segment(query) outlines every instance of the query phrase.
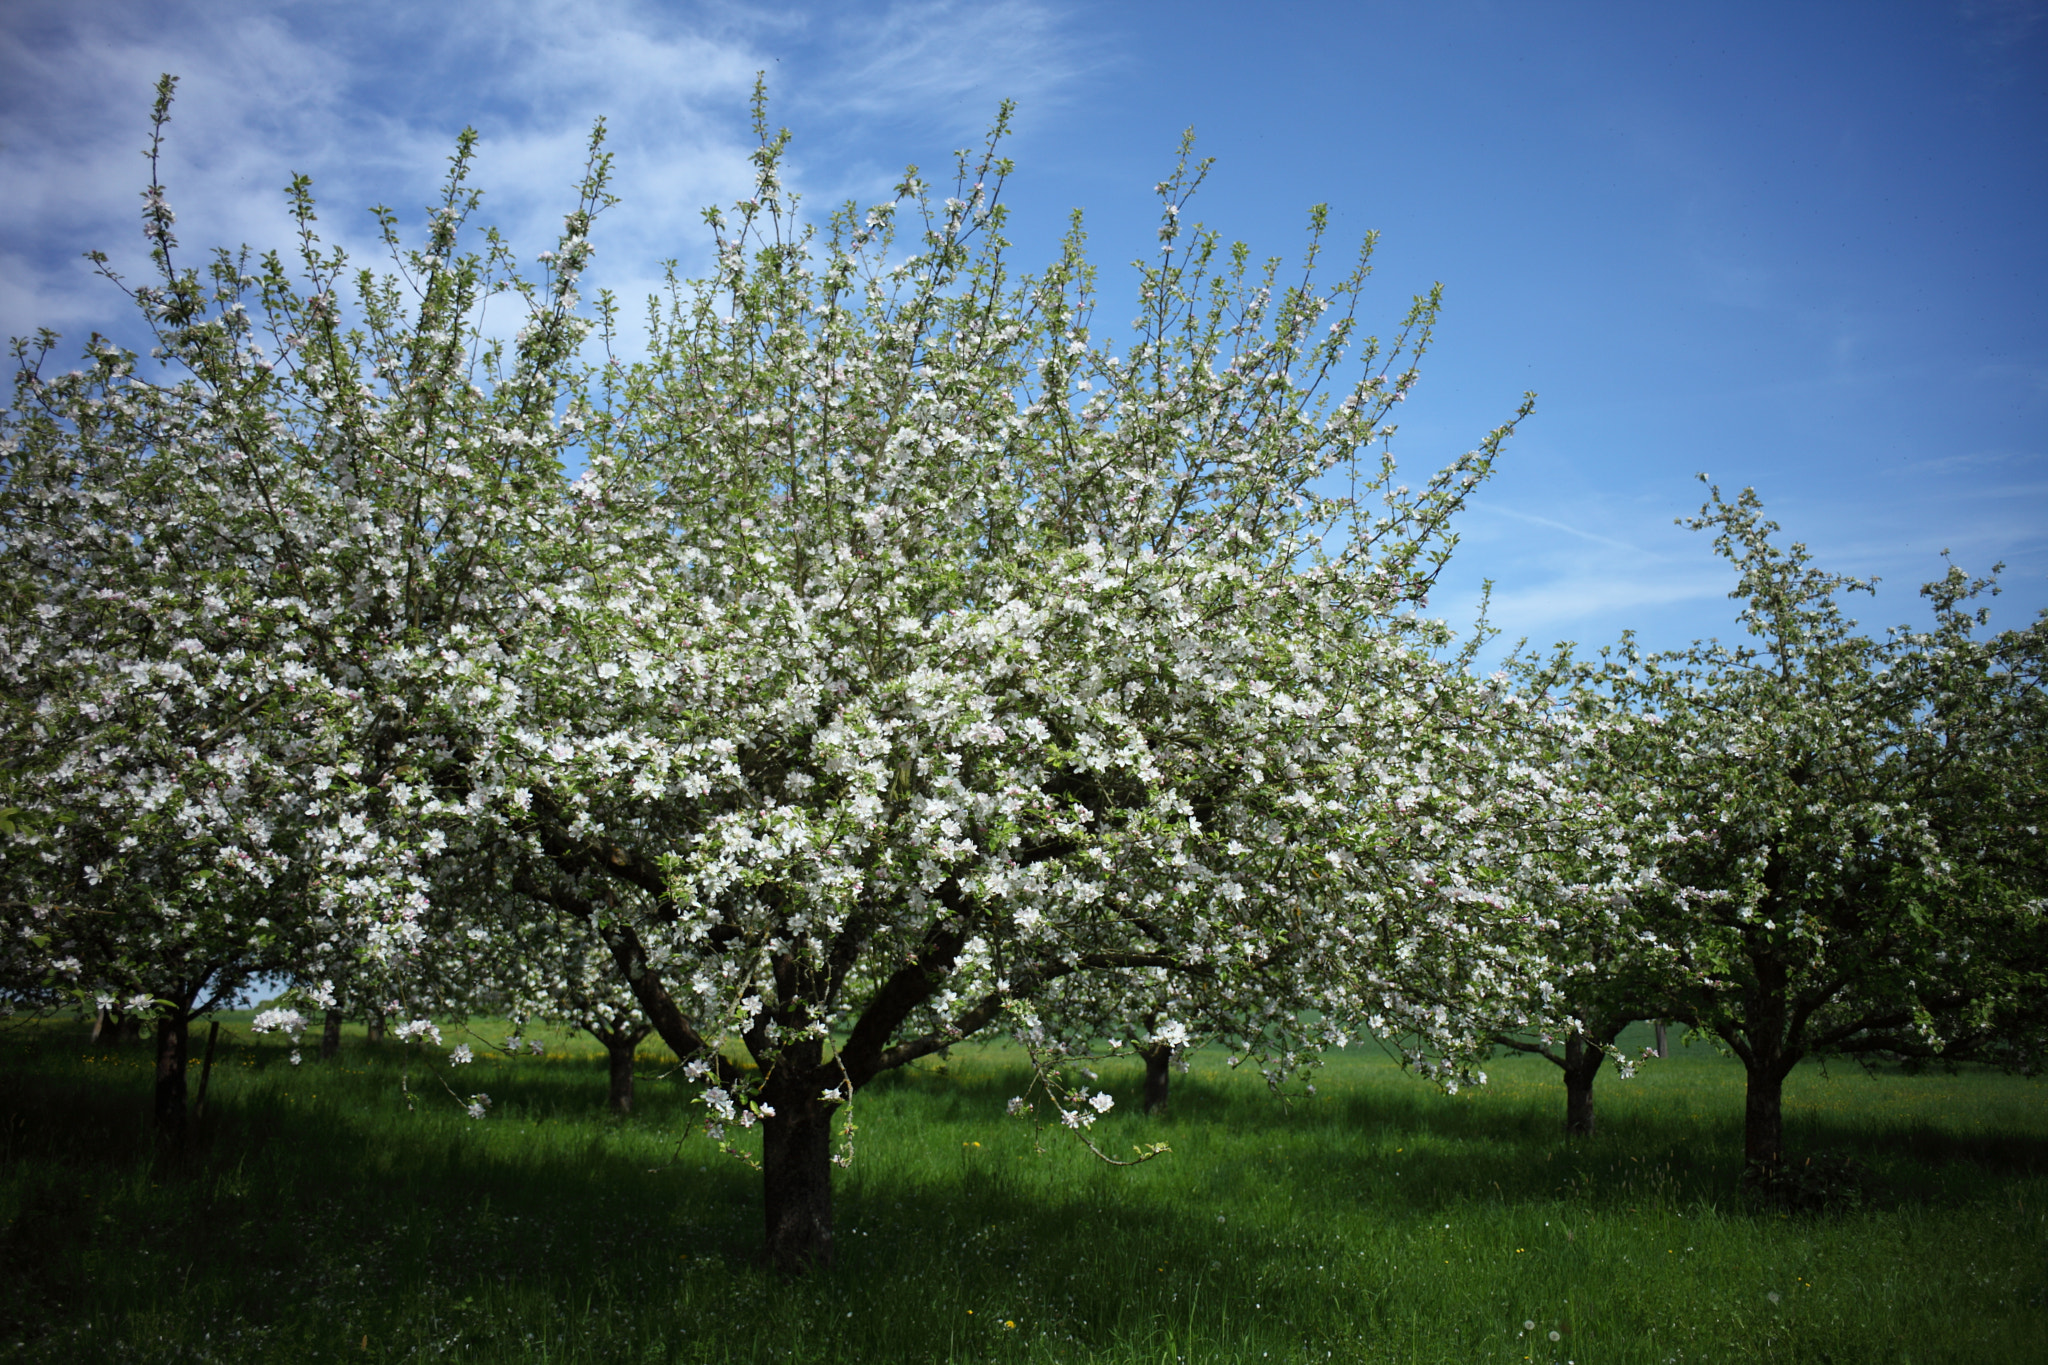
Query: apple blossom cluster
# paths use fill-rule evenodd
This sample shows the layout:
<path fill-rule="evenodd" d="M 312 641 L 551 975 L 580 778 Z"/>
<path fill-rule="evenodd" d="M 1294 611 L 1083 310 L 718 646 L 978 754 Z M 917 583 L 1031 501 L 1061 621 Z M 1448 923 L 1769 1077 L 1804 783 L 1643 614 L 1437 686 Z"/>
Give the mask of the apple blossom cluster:
<path fill-rule="evenodd" d="M 277 1032 L 286 1034 L 296 1043 L 306 1029 L 306 1019 L 299 1010 L 287 1008 L 272 1008 L 257 1012 L 250 1025 L 252 1033 L 259 1034 Z"/>

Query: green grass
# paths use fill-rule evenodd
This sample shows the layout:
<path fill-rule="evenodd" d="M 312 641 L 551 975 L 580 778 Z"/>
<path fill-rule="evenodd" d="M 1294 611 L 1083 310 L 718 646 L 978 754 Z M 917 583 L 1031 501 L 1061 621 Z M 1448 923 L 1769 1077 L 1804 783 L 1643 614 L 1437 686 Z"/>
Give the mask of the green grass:
<path fill-rule="evenodd" d="M 1255 1081 L 1199 1056 L 1164 1122 L 1136 1116 L 1136 1066 L 1104 1073 L 1120 1105 L 1095 1131 L 1106 1151 L 1165 1139 L 1172 1155 L 1134 1169 L 1108 1168 L 1061 1136 L 1002 1116 L 1025 1072 L 1003 1048 L 975 1050 L 886 1079 L 862 1097 L 858 1156 L 838 1185 L 838 1267 L 794 1283 L 761 1269 L 758 1176 L 687 1132 L 691 1111 L 648 1053 L 633 1119 L 606 1117 L 602 1057 L 589 1045 L 449 1070 L 458 1091 L 488 1090 L 493 1116 L 471 1123 L 404 1050 L 349 1041 L 338 1063 L 289 1066 L 285 1047 L 226 1028 L 198 1149 L 182 1163 L 154 1164 L 145 1123 L 147 1049 L 92 1051 L 71 1023 L 0 1031 L 0 1361 L 1052 1361 L 1749 1362 L 2032 1362 L 2048 1358 L 2048 1099 L 2041 1083 L 1976 1071 L 1916 1076 L 1802 1068 L 1787 1095 L 1791 1145 L 1852 1153 L 1874 1173 L 1876 1196 L 1862 1211 L 1814 1217 L 1750 1211 L 1737 1194 L 1741 1070 L 1701 1047 L 1599 1086 L 1601 1136 L 1566 1147 L 1556 1071 L 1537 1059 L 1503 1059 L 1484 1091 L 1445 1098 L 1368 1051 L 1333 1058 L 1313 1099 L 1282 1107 Z"/>

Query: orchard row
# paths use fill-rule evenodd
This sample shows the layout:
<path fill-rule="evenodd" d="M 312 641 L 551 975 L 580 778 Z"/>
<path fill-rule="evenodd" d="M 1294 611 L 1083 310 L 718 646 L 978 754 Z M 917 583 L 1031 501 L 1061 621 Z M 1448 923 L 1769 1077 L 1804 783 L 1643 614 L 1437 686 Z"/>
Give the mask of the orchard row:
<path fill-rule="evenodd" d="M 1205 168 L 1184 158 L 1168 180 L 1126 343 L 1101 342 L 1079 224 L 1041 271 L 1015 271 L 1004 238 L 1002 121 L 942 193 L 910 170 L 889 202 L 807 219 L 781 180 L 785 140 L 761 119 L 753 196 L 706 218 L 718 251 L 710 280 L 670 279 L 630 339 L 616 300 L 577 292 L 610 191 L 600 125 L 558 244 L 524 272 L 495 233 L 473 233 L 467 133 L 417 246 L 381 208 L 389 268 L 359 271 L 317 238 L 311 186 L 294 181 L 297 251 L 186 262 L 161 185 L 144 195 L 155 277 L 129 288 L 159 364 L 95 336 L 78 371 L 55 373 L 52 334 L 25 343 L 0 445 L 0 689 L 7 711 L 0 997 L 16 1010 L 76 1005 L 155 1021 L 159 1130 L 182 1140 L 189 1025 L 265 975 L 297 982 L 293 1029 L 316 1009 L 369 1017 L 430 1048 L 433 1017 L 475 1010 L 576 1022 L 629 1055 L 651 1029 L 689 1066 L 713 1132 L 761 1124 L 768 1243 L 785 1269 L 830 1260 L 832 1163 L 846 1155 L 849 1104 L 877 1076 L 978 1034 L 1016 1038 L 1037 1068 L 1029 1106 L 1080 1131 L 1110 1106 L 1079 1068 L 1106 1047 L 1152 1059 L 1205 1040 L 1288 1085 L 1328 1046 L 1375 1034 L 1454 1087 L 1502 1043 L 1544 1051 L 1566 1071 L 1574 1127 L 1590 1127 L 1592 1078 L 1629 1019 L 1674 1019 L 1721 1039 L 1749 1068 L 1748 1158 L 1765 1175 L 1783 1159 L 1779 1093 L 1802 1057 L 1865 1052 L 2034 1063 L 2045 991 L 2042 626 L 1993 634 L 1977 601 L 1991 585 L 1953 570 L 1928 587 L 1933 626 L 1871 636 L 1842 614 L 1847 581 L 1782 542 L 1753 495 L 1712 496 L 1697 518 L 1736 574 L 1746 643 L 1519 659 L 1489 679 L 1425 607 L 1461 509 L 1522 414 L 1410 487 L 1387 445 L 1437 314 L 1428 295 L 1383 340 L 1357 318 L 1370 244 L 1336 283 L 1316 282 L 1322 215 L 1298 273 L 1223 244 L 1184 216 Z"/>

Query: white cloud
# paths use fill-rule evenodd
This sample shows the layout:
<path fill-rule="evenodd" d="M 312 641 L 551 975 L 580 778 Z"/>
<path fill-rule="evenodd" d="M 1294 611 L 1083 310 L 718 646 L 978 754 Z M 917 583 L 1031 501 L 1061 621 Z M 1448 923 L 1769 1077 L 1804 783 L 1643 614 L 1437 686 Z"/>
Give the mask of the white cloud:
<path fill-rule="evenodd" d="M 1704 564 L 1653 576 L 1616 570 L 1625 566 L 1575 572 L 1521 588 L 1496 591 L 1490 608 L 1493 621 L 1507 636 L 1528 636 L 1533 642 L 1571 633 L 1571 627 L 1630 612 L 1632 621 L 1642 614 L 1635 609 L 1660 609 L 1724 599 L 1732 578 L 1719 564 Z"/>
<path fill-rule="evenodd" d="M 854 8 L 832 8 L 823 35 L 842 63 L 828 95 L 833 107 L 847 113 L 890 116 L 930 112 L 959 126 L 980 127 L 1003 97 L 1027 101 L 1050 97 L 1074 77 L 1076 45 L 1061 28 L 1057 14 L 1042 5 L 1011 0 L 966 4 L 956 0 L 918 0 L 887 6 L 878 14 Z"/>
<path fill-rule="evenodd" d="M 1562 521 L 1494 504 L 1480 504 L 1490 513 L 1558 531 L 1577 538 L 1634 556 L 1641 556 L 1646 553 L 1636 545 L 1592 532 Z"/>
<path fill-rule="evenodd" d="M 464 124 L 483 134 L 471 183 L 487 191 L 478 222 L 498 225 L 524 257 L 553 245 L 595 119 L 607 119 L 620 203 L 600 224 L 592 285 L 609 285 L 630 305 L 657 283 L 662 260 L 701 267 L 710 244 L 699 210 L 740 196 L 750 182 L 748 96 L 757 71 L 769 72 L 772 121 L 798 125 L 787 180 L 818 204 L 884 191 L 905 159 L 932 160 L 986 120 L 1005 93 L 1044 98 L 1070 77 L 1055 10 L 1025 2 L 973 6 L 937 0 L 812 12 L 738 6 L 495 0 L 429 7 L 375 0 L 352 4 L 169 0 L 80 7 L 56 0 L 16 3 L 0 45 L 0 116 L 9 132 L 0 150 L 0 333 L 110 326 L 125 313 L 117 294 L 78 259 L 86 247 L 104 248 L 129 275 L 147 270 L 137 219 L 151 90 L 160 71 L 181 77 L 162 169 L 187 263 L 215 244 L 291 245 L 282 189 L 295 171 L 314 176 L 324 236 L 367 264 L 382 259 L 367 205 L 388 202 L 413 229 Z M 863 135 L 902 119 L 943 142 L 871 152 Z"/>

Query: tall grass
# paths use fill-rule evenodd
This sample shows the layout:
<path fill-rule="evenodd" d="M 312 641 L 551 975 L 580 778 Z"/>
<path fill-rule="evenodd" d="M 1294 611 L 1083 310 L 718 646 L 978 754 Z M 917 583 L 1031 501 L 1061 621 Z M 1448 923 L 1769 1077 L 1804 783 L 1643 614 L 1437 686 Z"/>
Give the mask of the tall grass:
<path fill-rule="evenodd" d="M 857 1157 L 838 1185 L 838 1267 L 792 1283 L 761 1268 L 758 1176 L 689 1132 L 691 1112 L 649 1053 L 633 1118 L 606 1116 L 602 1054 L 558 1039 L 545 1058 L 481 1058 L 446 1075 L 458 1092 L 489 1091 L 492 1117 L 472 1123 L 406 1051 L 349 1040 L 338 1062 L 302 1064 L 229 1025 L 194 1152 L 178 1162 L 154 1160 L 144 1122 L 149 1065 L 143 1052 L 92 1051 L 71 1025 L 0 1032 L 0 1359 L 45 1361 L 1116 1361 L 1712 1362 L 2041 1361 L 2048 1352 L 2048 1096 L 2040 1083 L 1976 1071 L 1918 1076 L 1801 1069 L 1787 1093 L 1792 1147 L 1853 1153 L 1869 1172 L 1864 1208 L 1813 1216 L 1754 1209 L 1739 1197 L 1741 1069 L 1699 1047 L 1599 1087 L 1601 1136 L 1566 1146 L 1556 1073 L 1538 1059 L 1505 1059 L 1484 1091 L 1443 1097 L 1367 1050 L 1334 1058 L 1310 1099 L 1280 1105 L 1256 1081 L 1199 1056 L 1162 1121 L 1136 1115 L 1138 1069 L 1104 1072 L 1119 1108 L 1095 1130 L 1106 1151 L 1164 1139 L 1172 1154 L 1136 1168 L 1108 1168 L 1071 1142 L 1002 1114 L 1027 1073 L 1003 1048 L 971 1049 L 886 1079 L 862 1095 Z"/>

